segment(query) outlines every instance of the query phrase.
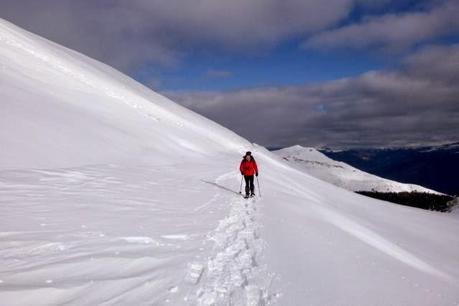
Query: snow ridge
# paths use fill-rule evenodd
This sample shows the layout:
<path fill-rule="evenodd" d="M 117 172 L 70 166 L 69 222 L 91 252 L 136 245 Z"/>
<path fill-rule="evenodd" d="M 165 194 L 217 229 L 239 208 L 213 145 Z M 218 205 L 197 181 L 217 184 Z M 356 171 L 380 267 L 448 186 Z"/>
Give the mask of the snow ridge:
<path fill-rule="evenodd" d="M 314 148 L 303 147 L 298 145 L 286 148 L 273 152 L 291 165 L 308 174 L 319 179 L 345 189 L 352 191 L 367 191 L 390 192 L 423 192 L 437 194 L 439 193 L 435 191 L 415 184 L 407 184 L 382 178 L 372 174 L 362 171 L 343 162 L 336 161 L 328 157 Z"/>
<path fill-rule="evenodd" d="M 196 304 L 201 305 L 248 305 L 252 306 L 265 305 L 269 300 L 266 283 L 268 279 L 266 267 L 259 266 L 258 262 L 264 247 L 264 242 L 259 236 L 258 232 L 261 226 L 257 220 L 257 207 L 260 200 L 254 198 L 247 200 L 239 196 L 230 198 L 228 202 L 231 206 L 229 215 L 220 221 L 216 229 L 208 234 L 208 240 L 214 243 L 213 251 L 207 262 L 205 273 L 202 277 L 202 283 L 196 291 Z M 189 274 L 194 275 L 196 280 L 205 268 L 196 263 L 191 265 Z M 235 176 L 233 172 L 220 177 L 217 182 L 228 175 Z"/>

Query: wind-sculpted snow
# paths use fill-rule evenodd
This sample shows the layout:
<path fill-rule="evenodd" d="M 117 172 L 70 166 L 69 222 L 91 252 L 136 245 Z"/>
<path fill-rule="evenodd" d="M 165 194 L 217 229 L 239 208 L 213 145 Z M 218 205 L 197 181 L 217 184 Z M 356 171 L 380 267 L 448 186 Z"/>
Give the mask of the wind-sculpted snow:
<path fill-rule="evenodd" d="M 9 218 L 2 219 L 0 239 L 3 264 L 0 270 L 0 297 L 10 305 L 48 305 L 52 302 L 83 305 L 129 303 L 159 303 L 212 305 L 234 303 L 238 304 L 261 305 L 268 300 L 267 284 L 273 275 L 266 274 L 266 266 L 259 261 L 264 245 L 258 234 L 259 226 L 257 211 L 259 204 L 253 200 L 244 200 L 233 188 L 238 179 L 236 170 L 212 179 L 215 172 L 201 171 L 202 164 L 194 165 L 180 164 L 151 168 L 146 165 L 131 168 L 112 164 L 48 170 L 12 170 L 0 172 L 1 215 Z M 199 177 L 209 177 L 211 184 L 198 180 L 193 184 L 195 174 Z M 65 292 L 62 296 L 53 294 L 55 290 Z M 28 292 L 19 298 L 17 292 Z M 45 295 L 37 302 L 35 297 Z"/>
<path fill-rule="evenodd" d="M 187 283 L 182 279 L 186 272 L 187 263 L 196 258 L 205 258 L 207 248 L 201 244 L 212 230 L 216 218 L 223 218 L 227 208 L 226 203 L 215 202 L 213 186 L 205 183 L 191 184 L 185 183 L 193 180 L 192 173 L 196 173 L 196 168 L 178 164 L 173 166 L 151 167 L 144 165 L 131 168 L 113 165 L 103 165 L 51 170 L 13 170 L 0 172 L 1 229 L 0 238 L 2 264 L 0 268 L 0 300 L 7 305 L 38 305 L 63 304 L 94 305 L 104 303 L 162 304 L 169 300 L 179 304 L 187 294 Z M 212 174 L 202 170 L 199 175 L 204 177 Z M 211 201 L 208 206 L 199 208 L 200 204 Z M 195 291 L 193 286 L 188 290 Z"/>
<path fill-rule="evenodd" d="M 252 144 L 226 129 L 169 101 L 109 67 L 22 30 L 4 21 L 0 23 L 0 305 L 360 305 L 457 305 L 459 301 L 459 223 L 457 216 L 399 206 L 361 196 L 316 179 L 292 167 L 285 161 L 261 147 Z M 251 150 L 258 162 L 261 197 L 244 201 L 239 193 L 240 179 L 238 168 L 242 153 Z"/>
<path fill-rule="evenodd" d="M 265 251 L 270 270 L 276 272 L 274 286 L 281 292 L 283 305 L 301 305 L 298 300 L 304 301 L 308 305 L 430 305 L 456 303 L 459 298 L 454 291 L 458 286 L 459 270 L 455 268 L 458 262 L 454 254 L 459 251 L 454 241 L 453 230 L 459 223 L 454 216 L 405 207 L 395 206 L 385 202 L 365 199 L 360 196 L 324 183 L 295 170 L 280 172 L 278 167 L 273 167 L 265 180 L 265 218 L 261 237 L 265 237 L 269 246 Z M 438 251 L 444 254 L 440 260 Z M 275 197 L 279 202 L 272 202 Z"/>

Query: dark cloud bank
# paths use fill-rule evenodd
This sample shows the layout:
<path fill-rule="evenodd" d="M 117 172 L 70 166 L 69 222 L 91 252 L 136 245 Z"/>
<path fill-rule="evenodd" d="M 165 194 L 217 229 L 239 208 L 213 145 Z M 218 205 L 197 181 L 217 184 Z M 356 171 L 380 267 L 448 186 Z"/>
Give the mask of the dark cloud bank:
<path fill-rule="evenodd" d="M 459 140 L 459 44 L 448 47 L 427 47 L 406 59 L 404 67 L 399 71 L 379 71 L 369 72 L 354 78 L 348 78 L 316 85 L 285 87 L 259 88 L 229 92 L 175 93 L 166 93 L 169 97 L 262 145 L 273 147 L 301 144 L 313 146 L 350 147 L 383 147 L 412 146 L 452 142 Z"/>
<path fill-rule="evenodd" d="M 290 38 L 304 38 L 303 47 L 316 49 L 377 47 L 384 49 L 402 49 L 420 42 L 459 32 L 459 4 L 457 0 L 419 0 L 413 11 L 402 13 L 384 13 L 391 7 L 401 6 L 413 0 L 243 0 L 224 1 L 206 0 L 63 0 L 1 0 L 0 5 L 0 16 L 24 28 L 128 72 L 146 64 L 176 65 L 188 52 L 198 49 L 212 50 L 218 52 L 251 52 L 262 53 Z M 365 17 L 350 24 L 342 22 L 357 9 Z"/>
<path fill-rule="evenodd" d="M 335 24 L 349 13 L 354 0 L 249 0 L 216 1 L 212 0 L 85 0 L 1 0 L 0 5 L 0 16 L 29 30 L 116 67 L 126 72 L 146 63 L 169 65 L 175 65 L 185 53 L 196 48 L 216 49 L 232 52 L 259 52 L 274 46 L 280 42 L 293 36 L 316 32 Z"/>

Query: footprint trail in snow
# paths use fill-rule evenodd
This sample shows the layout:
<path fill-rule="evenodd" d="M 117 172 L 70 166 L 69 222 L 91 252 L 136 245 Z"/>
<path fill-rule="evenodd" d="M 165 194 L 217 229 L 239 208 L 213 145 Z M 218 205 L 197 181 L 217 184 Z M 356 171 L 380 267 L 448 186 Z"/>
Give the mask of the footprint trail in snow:
<path fill-rule="evenodd" d="M 231 207 L 229 215 L 220 221 L 216 229 L 208 234 L 208 240 L 214 243 L 213 250 L 206 264 L 190 263 L 187 277 L 187 281 L 198 285 L 194 297 L 189 297 L 199 305 L 265 305 L 268 300 L 267 284 L 269 277 L 266 267 L 259 265 L 258 261 L 264 248 L 264 243 L 258 233 L 261 225 L 257 221 L 257 199 L 243 199 L 238 197 L 230 196 L 228 201 Z"/>

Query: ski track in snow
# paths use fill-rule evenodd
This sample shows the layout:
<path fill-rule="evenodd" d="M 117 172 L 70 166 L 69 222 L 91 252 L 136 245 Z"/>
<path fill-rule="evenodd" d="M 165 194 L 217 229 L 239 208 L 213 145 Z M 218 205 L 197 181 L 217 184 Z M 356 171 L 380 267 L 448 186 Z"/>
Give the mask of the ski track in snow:
<path fill-rule="evenodd" d="M 188 272 L 185 278 L 186 282 L 199 285 L 193 296 L 186 297 L 187 300 L 200 305 L 248 305 L 252 306 L 265 305 L 269 302 L 269 298 L 266 284 L 269 278 L 266 267 L 259 266 L 257 261 L 261 255 L 264 247 L 264 242 L 259 236 L 258 231 L 261 225 L 257 222 L 257 199 L 245 199 L 233 196 L 227 201 L 231 208 L 228 216 L 219 221 L 217 228 L 208 234 L 208 240 L 214 243 L 212 253 L 205 264 L 196 262 L 188 264 Z M 218 177 L 216 181 L 217 185 L 226 179 L 232 178 L 236 175 L 232 172 Z"/>

